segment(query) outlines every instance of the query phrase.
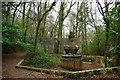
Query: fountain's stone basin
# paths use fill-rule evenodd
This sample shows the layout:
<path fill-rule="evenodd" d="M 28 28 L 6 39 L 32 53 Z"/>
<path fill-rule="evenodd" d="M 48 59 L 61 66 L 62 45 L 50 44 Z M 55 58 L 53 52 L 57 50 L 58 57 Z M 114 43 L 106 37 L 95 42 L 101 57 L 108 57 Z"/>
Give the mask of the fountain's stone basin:
<path fill-rule="evenodd" d="M 76 54 L 79 49 L 75 48 L 73 49 L 74 48 L 69 49 L 71 48 L 66 48 L 64 49 L 66 53 L 66 54 L 71 53 L 72 54 Z"/>
<path fill-rule="evenodd" d="M 72 54 L 76 54 L 79 49 L 78 45 L 77 45 L 73 42 L 69 42 L 69 44 L 64 46 L 65 53 L 67 54 L 71 53 Z"/>
<path fill-rule="evenodd" d="M 78 70 L 82 70 L 82 64 L 81 59 L 81 55 L 62 55 L 62 60 L 61 58 L 62 62 L 62 67 L 66 68 L 66 69 L 74 71 Z"/>

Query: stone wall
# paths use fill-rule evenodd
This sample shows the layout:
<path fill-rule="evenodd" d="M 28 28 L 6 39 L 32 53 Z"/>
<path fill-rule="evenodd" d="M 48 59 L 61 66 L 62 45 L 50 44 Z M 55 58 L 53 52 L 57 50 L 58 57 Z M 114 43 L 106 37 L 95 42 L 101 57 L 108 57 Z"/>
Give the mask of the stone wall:
<path fill-rule="evenodd" d="M 54 51 L 54 39 L 50 38 L 46 38 L 42 37 L 43 38 L 39 38 L 39 43 L 44 46 L 45 46 L 48 53 L 53 53 Z"/>
<path fill-rule="evenodd" d="M 52 38 L 46 38 L 43 37 L 39 38 L 39 43 L 45 46 L 46 46 L 48 54 L 49 53 L 54 53 L 54 48 L 55 50 L 54 46 L 55 48 L 54 44 L 55 46 L 55 40 L 59 40 L 60 45 L 59 46 L 59 52 L 61 53 L 65 53 L 64 49 L 64 45 L 68 43 L 68 39 L 66 38 L 61 38 L 57 39 L 56 37 L 56 39 Z M 74 39 L 74 43 L 78 45 L 80 45 L 80 40 L 78 39 Z"/>
<path fill-rule="evenodd" d="M 104 56 L 100 56 L 88 55 L 82 55 L 82 61 L 85 62 L 89 62 L 95 64 L 101 65 L 101 66 L 105 67 L 105 57 Z M 110 60 L 107 56 L 107 66 L 112 67 L 118 65 L 116 66 L 120 66 L 120 64 L 119 61 L 120 63 L 120 58 L 114 59 L 110 61 L 108 60 Z"/>
<path fill-rule="evenodd" d="M 90 62 L 94 64 L 98 64 L 104 67 L 105 66 L 104 63 L 104 56 L 96 56 L 86 55 L 82 55 L 82 61 L 85 62 Z"/>

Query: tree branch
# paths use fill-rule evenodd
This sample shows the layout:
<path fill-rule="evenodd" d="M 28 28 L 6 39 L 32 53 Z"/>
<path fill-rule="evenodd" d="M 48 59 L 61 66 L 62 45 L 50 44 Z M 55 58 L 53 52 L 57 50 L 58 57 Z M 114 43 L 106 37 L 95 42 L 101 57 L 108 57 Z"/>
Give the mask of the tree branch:
<path fill-rule="evenodd" d="M 110 4 L 113 4 L 113 1 L 111 0 L 110 2 L 103 7 L 104 8 L 108 7 Z M 112 2 L 111 3 L 111 1 L 112 1 Z"/>
<path fill-rule="evenodd" d="M 72 7 L 75 3 L 74 1 L 73 5 L 71 0 L 71 4 L 69 9 L 68 10 L 66 15 L 64 16 L 63 20 L 64 22 L 64 20 L 68 15 L 69 14 Z"/>
<path fill-rule="evenodd" d="M 15 15 L 16 12 L 18 7 L 20 6 L 21 2 L 17 5 L 16 5 L 13 15 L 12 23 L 14 23 Z"/>
<path fill-rule="evenodd" d="M 45 11 L 43 15 L 38 22 L 39 23 L 43 20 L 44 16 L 52 9 L 52 7 L 56 5 L 56 1 L 55 3 L 54 1 L 48 10 L 46 10 L 46 13 Z"/>
<path fill-rule="evenodd" d="M 101 16 L 104 16 L 104 12 L 102 7 L 99 1 L 97 0 L 96 1 L 96 2 L 98 5 L 97 4 L 99 12 L 103 15 Z"/>

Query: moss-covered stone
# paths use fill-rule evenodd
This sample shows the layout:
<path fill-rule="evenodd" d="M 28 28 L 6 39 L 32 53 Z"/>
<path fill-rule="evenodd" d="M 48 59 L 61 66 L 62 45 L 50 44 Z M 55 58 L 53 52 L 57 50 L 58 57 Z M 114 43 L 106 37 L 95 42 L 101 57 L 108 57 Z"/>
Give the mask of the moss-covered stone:
<path fill-rule="evenodd" d="M 88 76 L 93 76 L 94 72 L 93 71 L 89 71 L 91 72 L 88 72 Z"/>
<path fill-rule="evenodd" d="M 103 69 L 101 70 L 100 71 L 101 74 L 106 74 L 107 72 L 107 70 L 105 69 Z"/>
<path fill-rule="evenodd" d="M 96 75 L 98 75 L 102 74 L 100 71 L 100 70 L 95 70 L 92 72 Z"/>
<path fill-rule="evenodd" d="M 113 73 L 118 73 L 118 69 L 116 68 L 111 69 L 113 70 Z"/>
<path fill-rule="evenodd" d="M 107 74 L 110 74 L 114 72 L 112 69 L 113 68 L 109 68 L 108 70 L 107 68 Z"/>
<path fill-rule="evenodd" d="M 117 69 L 118 73 L 120 73 L 120 67 L 118 68 Z"/>
<path fill-rule="evenodd" d="M 83 75 L 84 77 L 88 76 L 88 72 L 84 72 Z"/>

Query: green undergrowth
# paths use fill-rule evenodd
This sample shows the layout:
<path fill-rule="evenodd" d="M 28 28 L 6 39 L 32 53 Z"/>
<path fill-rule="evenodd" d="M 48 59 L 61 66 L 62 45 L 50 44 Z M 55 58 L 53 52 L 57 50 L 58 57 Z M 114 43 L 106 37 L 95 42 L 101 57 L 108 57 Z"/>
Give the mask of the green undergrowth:
<path fill-rule="evenodd" d="M 54 66 L 54 67 L 59 65 L 60 63 L 60 59 L 53 56 L 51 54 L 45 53 L 44 48 L 40 47 L 41 48 L 37 48 L 36 52 L 33 52 L 33 49 L 29 48 L 27 51 L 27 53 L 24 60 L 22 64 L 25 65 L 33 67 L 44 68 L 49 68 Z"/>
<path fill-rule="evenodd" d="M 16 23 L 13 24 L 9 21 L 3 21 L 2 24 L 2 39 L 0 39 L 0 43 L 2 43 L 2 52 L 5 53 L 12 53 L 22 50 L 22 48 L 20 44 L 21 42 L 22 44 L 22 33 L 23 33 L 20 25 Z"/>

